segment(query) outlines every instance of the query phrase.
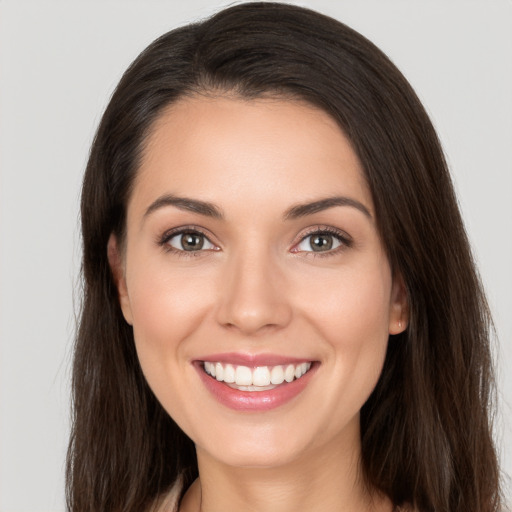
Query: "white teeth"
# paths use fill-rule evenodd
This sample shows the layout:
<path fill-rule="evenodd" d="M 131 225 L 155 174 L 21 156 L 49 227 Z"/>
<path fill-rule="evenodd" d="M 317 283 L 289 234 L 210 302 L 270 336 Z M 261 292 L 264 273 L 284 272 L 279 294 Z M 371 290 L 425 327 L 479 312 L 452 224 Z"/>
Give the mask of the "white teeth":
<path fill-rule="evenodd" d="M 278 385 L 283 383 L 285 379 L 284 375 L 284 371 L 282 366 L 275 366 L 270 373 L 270 382 L 275 385 Z"/>
<path fill-rule="evenodd" d="M 253 384 L 252 372 L 250 368 L 243 366 L 237 366 L 235 373 L 235 383 L 240 386 L 244 385 L 249 386 Z"/>
<path fill-rule="evenodd" d="M 230 385 L 231 388 L 236 389 L 240 391 L 264 391 L 272 389 L 273 389 L 277 386 L 272 385 L 266 386 L 257 386 L 253 385 L 249 386 L 244 386 Z"/>
<path fill-rule="evenodd" d="M 285 372 L 285 380 L 288 382 L 290 382 L 294 380 L 295 374 L 295 367 L 291 364 L 287 366 Z"/>
<path fill-rule="evenodd" d="M 224 369 L 221 363 L 217 362 L 215 365 L 215 376 L 218 381 L 223 381 L 224 375 Z"/>
<path fill-rule="evenodd" d="M 235 381 L 235 371 L 234 367 L 230 364 L 227 364 L 224 369 L 224 382 L 229 383 L 234 383 Z"/>
<path fill-rule="evenodd" d="M 297 365 L 289 364 L 285 366 L 279 365 L 273 367 L 263 366 L 257 367 L 253 369 L 245 366 L 234 366 L 230 364 L 224 364 L 220 362 L 214 362 L 204 361 L 204 368 L 205 372 L 218 380 L 226 383 L 237 389 L 244 391 L 261 391 L 274 388 L 286 381 L 288 383 L 303 376 L 311 367 L 311 362 L 305 362 Z"/>
<path fill-rule="evenodd" d="M 298 364 L 295 370 L 295 378 L 299 378 L 307 372 L 310 367 L 310 363 L 303 363 L 299 365 Z"/>
<path fill-rule="evenodd" d="M 267 386 L 271 384 L 270 373 L 268 367 L 258 367 L 253 371 L 252 380 L 253 385 L 258 386 Z"/>
<path fill-rule="evenodd" d="M 215 364 L 214 364 L 210 362 L 205 362 L 205 371 L 213 377 L 217 376 L 216 375 L 215 370 Z"/>

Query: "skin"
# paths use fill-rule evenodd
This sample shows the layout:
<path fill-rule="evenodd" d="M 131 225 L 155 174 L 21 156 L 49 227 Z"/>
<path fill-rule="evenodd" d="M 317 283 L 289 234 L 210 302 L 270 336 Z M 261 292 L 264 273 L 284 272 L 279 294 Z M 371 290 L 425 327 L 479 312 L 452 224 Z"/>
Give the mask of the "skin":
<path fill-rule="evenodd" d="M 359 469 L 360 451 L 359 412 L 380 377 L 390 334 L 400 333 L 407 325 L 406 295 L 400 276 L 393 276 L 376 227 L 373 203 L 358 159 L 338 125 L 323 111 L 304 103 L 279 99 L 245 100 L 230 96 L 198 96 L 181 100 L 167 109 L 153 127 L 128 205 L 126 239 L 123 246 L 112 236 L 109 243 L 109 259 L 117 281 L 120 302 L 126 321 L 133 326 L 138 356 L 145 375 L 160 403 L 196 444 L 200 476 L 185 496 L 180 510 L 210 512 L 228 510 L 278 512 L 303 510 L 344 511 L 391 510 L 389 499 L 364 489 Z M 215 400 L 202 383 L 192 362 L 202 355 L 222 352 L 271 353 L 317 361 L 318 368 L 305 389 L 291 401 L 270 411 L 256 413 L 231 410 Z M 224 214 L 223 220 L 168 205 L 146 211 L 163 193 L 214 203 Z M 292 206 L 334 196 L 343 196 L 359 202 L 370 214 L 350 205 L 331 207 L 306 216 L 285 220 L 282 215 Z M 202 251 L 180 251 L 180 236 L 162 243 L 165 232 L 182 225 L 201 230 L 207 237 Z M 309 234 L 327 228 L 340 231 L 349 244 L 328 237 L 338 247 L 324 252 L 314 252 Z"/>

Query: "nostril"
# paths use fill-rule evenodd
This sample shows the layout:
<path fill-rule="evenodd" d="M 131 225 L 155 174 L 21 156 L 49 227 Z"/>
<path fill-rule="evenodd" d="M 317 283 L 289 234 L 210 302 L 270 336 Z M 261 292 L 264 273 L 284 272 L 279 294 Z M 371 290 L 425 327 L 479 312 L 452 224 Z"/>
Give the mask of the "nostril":
<path fill-rule="evenodd" d="M 291 317 L 291 310 L 286 303 L 278 304 L 269 301 L 256 305 L 238 303 L 234 305 L 226 304 L 221 307 L 218 313 L 218 322 L 226 329 L 231 331 L 237 330 L 246 335 L 252 335 L 282 328 L 289 324 Z"/>

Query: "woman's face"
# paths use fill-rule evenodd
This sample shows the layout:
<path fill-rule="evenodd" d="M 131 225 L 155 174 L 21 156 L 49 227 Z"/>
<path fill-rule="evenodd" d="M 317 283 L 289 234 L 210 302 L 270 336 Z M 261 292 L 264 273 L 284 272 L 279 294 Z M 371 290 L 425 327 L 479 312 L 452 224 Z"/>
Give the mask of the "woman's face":
<path fill-rule="evenodd" d="M 405 320 L 403 285 L 393 277 L 376 226 L 373 203 L 358 160 L 346 137 L 326 113 L 303 103 L 274 99 L 244 100 L 233 97 L 196 97 L 181 100 L 166 110 L 153 127 L 128 206 L 126 243 L 121 254 L 112 236 L 109 245 L 109 258 L 116 274 L 124 317 L 133 327 L 138 356 L 149 385 L 164 408 L 197 445 L 198 453 L 234 466 L 275 466 L 299 460 L 323 450 L 327 453 L 359 447 L 359 411 L 376 384 L 384 362 L 389 334 L 401 331 Z"/>

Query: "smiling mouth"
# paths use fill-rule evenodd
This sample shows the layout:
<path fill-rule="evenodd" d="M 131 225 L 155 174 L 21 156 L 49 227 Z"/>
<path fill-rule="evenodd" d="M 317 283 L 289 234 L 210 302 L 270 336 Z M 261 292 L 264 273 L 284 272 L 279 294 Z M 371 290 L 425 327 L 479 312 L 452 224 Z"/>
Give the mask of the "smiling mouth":
<path fill-rule="evenodd" d="M 265 391 L 273 389 L 285 383 L 289 383 L 300 378 L 310 370 L 312 362 L 304 362 L 296 364 L 279 365 L 271 366 L 259 366 L 252 368 L 241 365 L 235 365 L 217 362 L 204 361 L 203 366 L 204 372 L 219 382 L 223 382 L 233 389 L 252 392 Z"/>

